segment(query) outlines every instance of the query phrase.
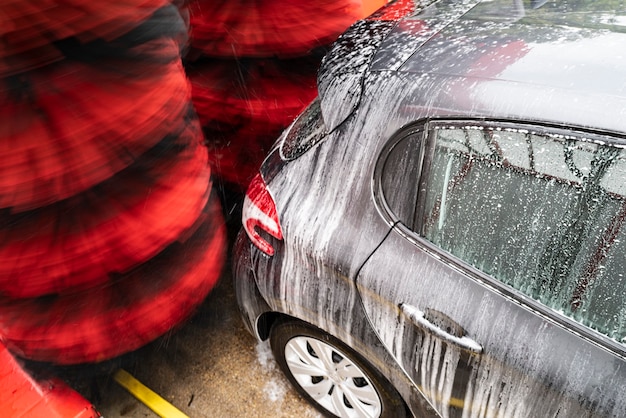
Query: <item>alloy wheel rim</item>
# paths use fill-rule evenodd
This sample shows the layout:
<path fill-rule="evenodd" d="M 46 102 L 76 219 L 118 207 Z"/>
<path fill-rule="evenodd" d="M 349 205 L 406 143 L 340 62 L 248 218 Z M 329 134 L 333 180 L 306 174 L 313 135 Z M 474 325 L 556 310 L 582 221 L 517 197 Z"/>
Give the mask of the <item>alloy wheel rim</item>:
<path fill-rule="evenodd" d="M 337 416 L 344 418 L 354 418 L 361 417 L 376 418 L 380 416 L 382 409 L 382 404 L 379 396 L 375 388 L 363 370 L 348 358 L 344 353 L 333 346 L 314 338 L 302 336 L 297 336 L 288 341 L 285 347 L 285 356 L 287 365 L 292 375 L 305 392 L 322 407 Z"/>

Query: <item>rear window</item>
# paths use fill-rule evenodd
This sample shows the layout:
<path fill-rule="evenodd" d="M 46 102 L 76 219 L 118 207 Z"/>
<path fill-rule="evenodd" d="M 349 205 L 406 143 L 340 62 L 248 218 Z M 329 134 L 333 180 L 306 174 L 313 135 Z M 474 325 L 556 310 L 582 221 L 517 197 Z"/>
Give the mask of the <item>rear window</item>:
<path fill-rule="evenodd" d="M 429 133 L 429 141 L 435 142 L 429 170 L 421 226 L 423 236 L 439 247 L 506 284 L 561 313 L 620 342 L 624 342 L 626 335 L 626 237 L 626 154 L 624 149 L 593 137 L 568 136 L 505 126 L 451 125 L 436 125 Z"/>
<path fill-rule="evenodd" d="M 292 160 L 297 158 L 323 139 L 327 134 L 321 111 L 319 98 L 315 98 L 309 105 L 298 117 L 289 128 L 283 141 L 280 148 L 281 158 L 285 160 Z"/>

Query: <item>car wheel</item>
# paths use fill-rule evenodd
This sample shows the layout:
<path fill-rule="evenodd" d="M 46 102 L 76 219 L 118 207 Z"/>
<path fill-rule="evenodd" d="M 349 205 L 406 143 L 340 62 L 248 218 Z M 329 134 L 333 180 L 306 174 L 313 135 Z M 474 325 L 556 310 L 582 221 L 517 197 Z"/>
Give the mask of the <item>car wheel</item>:
<path fill-rule="evenodd" d="M 274 356 L 283 372 L 300 393 L 320 411 L 330 416 L 346 418 L 365 417 L 401 417 L 406 416 L 403 402 L 395 390 L 383 377 L 355 352 L 337 339 L 314 327 L 305 323 L 293 321 L 279 323 L 271 328 L 270 342 Z"/>

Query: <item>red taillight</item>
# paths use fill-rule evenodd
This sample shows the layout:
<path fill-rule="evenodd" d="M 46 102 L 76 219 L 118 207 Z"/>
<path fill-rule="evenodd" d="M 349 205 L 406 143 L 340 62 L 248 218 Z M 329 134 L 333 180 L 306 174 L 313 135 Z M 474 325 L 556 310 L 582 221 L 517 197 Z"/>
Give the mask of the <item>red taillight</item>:
<path fill-rule="evenodd" d="M 269 242 L 260 235 L 258 230 L 262 230 L 274 237 L 280 240 L 283 238 L 277 215 L 274 201 L 269 193 L 263 180 L 260 174 L 257 174 L 251 182 L 245 196 L 242 212 L 242 221 L 244 229 L 251 240 L 259 249 L 271 257 L 274 253 L 274 249 Z"/>

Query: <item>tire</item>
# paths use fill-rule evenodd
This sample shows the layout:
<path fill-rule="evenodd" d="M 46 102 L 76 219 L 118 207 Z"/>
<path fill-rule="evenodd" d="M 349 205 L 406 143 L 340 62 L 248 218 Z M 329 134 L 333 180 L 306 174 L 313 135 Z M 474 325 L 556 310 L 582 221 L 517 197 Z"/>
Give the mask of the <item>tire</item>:
<path fill-rule="evenodd" d="M 351 418 L 362 417 L 380 418 L 391 417 L 397 418 L 406 416 L 406 411 L 402 399 L 384 377 L 351 349 L 334 337 L 308 324 L 297 321 L 286 321 L 273 325 L 270 336 L 270 343 L 275 358 L 281 369 L 300 394 L 324 414 L 331 417 Z M 330 366 L 320 357 L 320 353 L 326 353 L 324 357 L 332 362 Z"/>

